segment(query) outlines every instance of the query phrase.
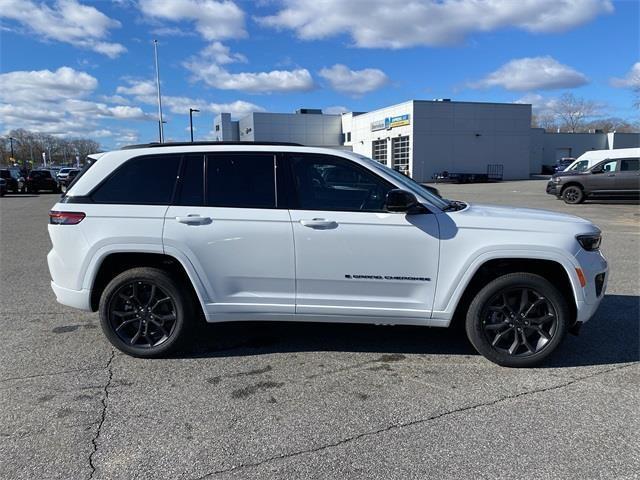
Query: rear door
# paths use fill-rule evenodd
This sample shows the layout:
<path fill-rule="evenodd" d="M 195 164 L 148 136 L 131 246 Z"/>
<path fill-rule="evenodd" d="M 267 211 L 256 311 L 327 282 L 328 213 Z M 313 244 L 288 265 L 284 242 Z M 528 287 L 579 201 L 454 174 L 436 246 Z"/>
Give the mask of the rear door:
<path fill-rule="evenodd" d="M 640 158 L 624 158 L 619 160 L 619 168 L 616 177 L 616 189 L 622 193 L 637 194 L 640 190 Z"/>
<path fill-rule="evenodd" d="M 257 152 L 235 153 L 190 154 L 184 158 L 176 201 L 166 212 L 163 238 L 165 251 L 170 254 L 177 252 L 186 257 L 196 271 L 204 289 L 207 313 L 219 320 L 239 318 L 232 315 L 240 315 L 247 320 L 253 314 L 293 314 L 295 309 L 295 282 L 293 237 L 288 209 L 279 207 L 276 190 L 276 154 Z"/>
<path fill-rule="evenodd" d="M 410 215 L 386 212 L 384 208 L 386 193 L 396 187 L 362 166 L 345 158 L 327 155 L 288 154 L 291 178 L 294 191 L 290 213 L 294 233 L 297 300 L 296 312 L 301 314 L 349 317 L 346 321 L 352 321 L 358 317 L 408 317 L 427 320 L 431 314 L 439 257 L 439 233 L 437 220 L 433 214 Z"/>

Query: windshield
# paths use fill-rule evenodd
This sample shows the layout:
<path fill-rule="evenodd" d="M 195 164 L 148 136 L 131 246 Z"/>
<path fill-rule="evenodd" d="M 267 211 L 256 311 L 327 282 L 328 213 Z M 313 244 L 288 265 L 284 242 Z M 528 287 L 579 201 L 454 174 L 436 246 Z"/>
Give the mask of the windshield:
<path fill-rule="evenodd" d="M 430 203 L 439 208 L 444 210 L 449 206 L 449 202 L 442 199 L 434 195 L 423 186 L 409 177 L 378 162 L 360 154 L 354 154 L 360 159 L 366 161 L 368 165 L 391 176 L 401 184 L 405 188 L 413 193 L 421 196 L 427 199 Z"/>
<path fill-rule="evenodd" d="M 568 167 L 565 171 L 571 171 L 580 172 L 584 171 L 588 168 L 589 162 L 588 160 L 580 160 L 582 161 L 577 161 Z"/>

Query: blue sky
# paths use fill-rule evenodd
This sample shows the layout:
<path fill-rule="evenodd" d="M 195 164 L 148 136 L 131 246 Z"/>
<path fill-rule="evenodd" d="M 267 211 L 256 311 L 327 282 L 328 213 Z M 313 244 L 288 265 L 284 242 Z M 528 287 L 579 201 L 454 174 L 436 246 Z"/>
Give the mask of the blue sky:
<path fill-rule="evenodd" d="M 633 108 L 633 88 L 640 85 L 640 2 L 600 0 L 279 0 L 177 0 L 61 1 L 0 0 L 1 40 L 0 131 L 19 127 L 58 135 L 94 137 L 106 148 L 134 142 L 156 141 L 157 133 L 152 40 L 158 38 L 167 139 L 188 140 L 188 108 L 202 110 L 194 119 L 197 140 L 210 137 L 215 113 L 229 110 L 236 118 L 254 110 L 290 112 L 300 107 L 321 108 L 333 112 L 344 110 L 365 111 L 410 99 L 451 98 L 457 100 L 533 103 L 536 112 L 551 109 L 555 98 L 566 92 L 598 102 L 601 114 L 638 121 L 638 110 Z"/>

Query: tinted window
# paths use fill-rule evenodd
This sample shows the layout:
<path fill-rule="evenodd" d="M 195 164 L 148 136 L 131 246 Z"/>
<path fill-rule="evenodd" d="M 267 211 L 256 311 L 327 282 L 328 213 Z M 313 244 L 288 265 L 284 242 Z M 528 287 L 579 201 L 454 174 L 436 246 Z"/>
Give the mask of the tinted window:
<path fill-rule="evenodd" d="M 621 166 L 620 167 L 620 171 L 636 171 L 640 170 L 640 159 L 636 158 L 629 158 L 625 159 L 621 159 L 620 162 Z"/>
<path fill-rule="evenodd" d="M 161 155 L 134 158 L 128 161 L 115 171 L 92 195 L 94 201 L 105 203 L 132 204 L 155 204 L 168 205 L 171 201 L 181 156 L 175 155 Z"/>
<path fill-rule="evenodd" d="M 47 171 L 37 171 L 33 170 L 35 171 L 31 171 L 30 176 L 35 179 L 38 178 L 36 179 L 52 178 L 51 172 Z"/>
<path fill-rule="evenodd" d="M 389 183 L 366 169 L 344 159 L 336 157 L 321 155 L 294 155 L 290 157 L 294 183 L 297 190 L 298 208 L 305 210 L 375 211 L 383 211 L 387 192 L 394 187 Z"/>
<path fill-rule="evenodd" d="M 200 206 L 204 204 L 204 154 L 185 156 L 183 164 L 183 169 L 180 175 L 180 190 L 176 202 L 177 205 L 192 206 Z"/>
<path fill-rule="evenodd" d="M 616 169 L 617 160 L 612 160 L 601 164 L 599 168 L 601 168 L 603 172 L 614 172 Z"/>
<path fill-rule="evenodd" d="M 257 153 L 239 154 L 224 154 L 211 154 L 207 156 L 206 177 L 206 198 L 208 206 L 248 208 L 276 208 L 274 155 Z"/>
<path fill-rule="evenodd" d="M 11 174 L 9 170 L 0 170 L 0 178 L 3 178 L 7 179 L 11 178 Z"/>

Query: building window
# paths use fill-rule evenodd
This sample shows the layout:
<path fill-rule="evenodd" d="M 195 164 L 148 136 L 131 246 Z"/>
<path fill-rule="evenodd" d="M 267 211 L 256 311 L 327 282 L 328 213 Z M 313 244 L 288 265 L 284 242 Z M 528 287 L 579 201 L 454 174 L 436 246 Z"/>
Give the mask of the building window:
<path fill-rule="evenodd" d="M 393 138 L 392 139 L 392 167 L 396 170 L 408 176 L 409 176 L 409 136 L 402 136 Z"/>
<path fill-rule="evenodd" d="M 351 142 L 351 132 L 347 132 L 346 135 L 346 142 Z"/>
<path fill-rule="evenodd" d="M 220 131 L 220 126 L 221 125 L 217 124 L 215 126 L 215 131 Z"/>
<path fill-rule="evenodd" d="M 373 160 L 377 161 L 382 164 L 387 165 L 387 142 L 386 138 L 381 140 L 374 140 L 372 143 L 372 156 Z"/>

